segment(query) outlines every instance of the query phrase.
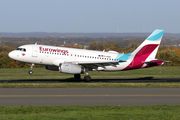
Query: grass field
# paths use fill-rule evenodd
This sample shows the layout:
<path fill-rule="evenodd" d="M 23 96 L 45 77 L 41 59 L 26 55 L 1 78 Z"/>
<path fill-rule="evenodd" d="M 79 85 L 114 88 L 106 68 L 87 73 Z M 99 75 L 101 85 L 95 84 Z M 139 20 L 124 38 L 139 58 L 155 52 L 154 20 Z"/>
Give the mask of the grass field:
<path fill-rule="evenodd" d="M 40 120 L 38 119 L 49 120 L 51 119 L 56 120 L 178 120 L 180 117 L 180 106 L 171 106 L 167 105 L 159 106 L 161 105 L 157 105 L 155 106 L 69 106 L 65 107 L 61 106 L 51 107 L 44 106 L 38 107 L 28 106 L 30 107 L 0 107 L 0 120 L 10 119 L 17 120 Z"/>
<path fill-rule="evenodd" d="M 141 69 L 125 71 L 109 72 L 104 72 L 90 71 L 89 73 L 92 79 L 96 79 L 111 78 L 143 78 L 147 77 L 162 78 L 180 78 L 180 66 L 170 67 L 158 66 L 160 67 L 156 67 Z M 34 68 L 33 73 L 34 71 L 33 75 L 30 75 L 28 74 L 29 68 L 18 68 L 14 69 L 0 69 L 0 79 L 66 79 L 73 78 L 73 75 L 71 74 L 66 74 L 60 73 L 57 71 L 51 71 L 47 70 L 44 68 Z M 82 79 L 83 77 L 85 75 L 82 75 Z"/>
<path fill-rule="evenodd" d="M 105 83 L 104 82 L 94 83 L 74 82 L 47 82 L 42 82 L 38 83 L 36 82 L 26 83 L 28 82 L 22 83 L 13 83 L 3 82 L 5 83 L 0 83 L 0 87 L 6 87 L 4 88 L 13 87 L 180 87 L 180 83 L 178 82 L 174 83 L 174 82 L 167 83 L 163 82 L 159 83 L 158 82 L 150 83 L 113 83 L 109 82 Z M 108 72 L 100 72 L 94 71 L 90 72 L 92 79 L 106 79 L 115 78 L 119 79 L 128 78 L 144 78 L 148 77 L 153 78 L 180 78 L 180 67 L 152 67 L 154 68 L 141 69 L 128 71 Z M 34 70 L 34 74 L 30 75 L 27 73 L 29 69 L 27 68 L 18 68 L 16 69 L 0 69 L 0 78 L 1 80 L 6 79 L 47 79 L 51 80 L 56 79 L 73 79 L 73 75 L 60 73 L 57 71 L 49 71 L 43 68 L 35 68 Z M 76 79 L 73 80 L 76 81 Z"/>

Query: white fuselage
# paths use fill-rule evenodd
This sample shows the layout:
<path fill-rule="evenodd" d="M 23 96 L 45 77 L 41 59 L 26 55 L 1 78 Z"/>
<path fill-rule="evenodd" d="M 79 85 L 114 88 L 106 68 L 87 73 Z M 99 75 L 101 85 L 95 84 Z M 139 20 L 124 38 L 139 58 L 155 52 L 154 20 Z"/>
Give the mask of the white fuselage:
<path fill-rule="evenodd" d="M 118 52 L 112 51 L 107 52 L 90 50 L 80 49 L 71 48 L 54 46 L 42 45 L 36 45 L 30 44 L 32 45 L 25 45 L 18 47 L 23 50 L 15 50 L 9 53 L 9 55 L 12 59 L 23 62 L 36 64 L 49 65 L 59 66 L 60 63 L 68 63 L 77 64 L 81 62 L 94 62 L 94 64 L 98 63 L 99 62 L 114 62 L 119 60 L 115 58 L 120 54 Z M 108 70 L 112 71 L 121 70 L 125 68 L 131 61 L 129 61 L 124 62 L 118 64 L 120 65 L 112 66 L 107 66 L 99 67 L 95 70 Z"/>

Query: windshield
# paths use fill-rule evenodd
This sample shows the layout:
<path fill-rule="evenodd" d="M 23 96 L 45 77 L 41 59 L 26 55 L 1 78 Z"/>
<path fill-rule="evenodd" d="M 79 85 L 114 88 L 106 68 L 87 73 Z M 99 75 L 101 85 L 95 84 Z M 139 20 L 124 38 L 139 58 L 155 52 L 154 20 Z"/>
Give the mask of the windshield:
<path fill-rule="evenodd" d="M 26 49 L 24 48 L 19 48 L 15 49 L 21 51 L 26 52 Z"/>

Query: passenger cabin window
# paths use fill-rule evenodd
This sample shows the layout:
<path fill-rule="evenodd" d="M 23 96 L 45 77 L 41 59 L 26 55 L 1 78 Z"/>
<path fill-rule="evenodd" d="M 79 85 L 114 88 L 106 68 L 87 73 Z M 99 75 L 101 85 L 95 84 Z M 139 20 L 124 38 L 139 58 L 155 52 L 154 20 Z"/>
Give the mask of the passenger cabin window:
<path fill-rule="evenodd" d="M 19 48 L 15 49 L 21 51 L 26 52 L 26 49 L 24 48 Z"/>

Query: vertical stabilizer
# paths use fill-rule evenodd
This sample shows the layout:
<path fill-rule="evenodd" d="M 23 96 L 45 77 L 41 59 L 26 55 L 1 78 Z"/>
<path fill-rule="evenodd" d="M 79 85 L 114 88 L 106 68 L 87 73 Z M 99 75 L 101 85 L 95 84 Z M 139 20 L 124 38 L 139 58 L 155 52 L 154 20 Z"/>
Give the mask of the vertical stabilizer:
<path fill-rule="evenodd" d="M 135 69 L 139 68 L 144 67 L 144 63 L 147 61 L 157 60 L 155 58 L 155 57 L 157 53 L 162 37 L 164 33 L 164 30 L 156 29 L 158 30 L 156 30 L 141 44 L 136 50 L 131 53 L 131 55 L 128 60 L 130 63 L 125 69 L 125 70 L 130 69 Z"/>
<path fill-rule="evenodd" d="M 160 30 L 158 29 L 154 31 L 141 45 L 133 52 L 132 51 L 131 58 L 132 59 L 135 57 L 140 57 L 152 59 L 155 59 L 155 57 L 157 53 L 157 51 L 159 47 L 164 31 L 165 30 Z"/>

